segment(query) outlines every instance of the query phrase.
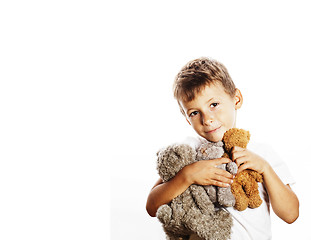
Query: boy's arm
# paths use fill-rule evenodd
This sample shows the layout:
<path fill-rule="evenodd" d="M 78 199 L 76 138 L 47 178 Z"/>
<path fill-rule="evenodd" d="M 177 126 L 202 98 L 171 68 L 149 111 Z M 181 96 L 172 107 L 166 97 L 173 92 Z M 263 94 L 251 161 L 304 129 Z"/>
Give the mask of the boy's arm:
<path fill-rule="evenodd" d="M 155 217 L 157 209 L 162 205 L 169 203 L 172 199 L 176 197 L 185 191 L 191 184 L 206 185 L 214 185 L 222 187 L 228 187 L 232 182 L 233 176 L 228 172 L 224 170 L 217 168 L 217 166 L 223 163 L 227 163 L 231 161 L 230 159 L 226 158 L 222 158 L 218 159 L 198 161 L 185 167 L 179 172 L 170 181 L 164 182 L 160 179 L 156 182 L 155 186 L 151 190 L 147 199 L 146 210 L 150 216 Z"/>
<path fill-rule="evenodd" d="M 232 159 L 236 162 L 239 167 L 238 172 L 240 172 L 246 169 L 252 169 L 262 174 L 264 179 L 264 183 L 270 198 L 272 208 L 276 215 L 286 222 L 288 223 L 292 223 L 298 218 L 299 214 L 299 203 L 298 199 L 296 195 L 291 189 L 289 185 L 285 185 L 274 171 L 268 162 L 259 156 L 246 149 L 238 147 L 234 147 L 232 151 Z"/>
<path fill-rule="evenodd" d="M 263 174 L 265 186 L 268 192 L 270 199 L 272 208 L 276 215 L 289 224 L 294 222 L 298 218 L 299 214 L 299 202 L 297 197 L 295 193 L 291 189 L 289 185 L 284 185 L 280 178 L 277 175 L 268 163 L 267 166 Z"/>
<path fill-rule="evenodd" d="M 148 197 L 147 201 L 146 208 L 147 211 L 150 216 L 155 217 L 157 209 L 162 205 L 168 203 L 174 198 L 186 190 L 190 185 L 186 180 L 181 171 L 176 175 L 176 176 L 169 181 L 167 182 L 163 182 L 162 179 L 159 179 L 151 190 Z"/>

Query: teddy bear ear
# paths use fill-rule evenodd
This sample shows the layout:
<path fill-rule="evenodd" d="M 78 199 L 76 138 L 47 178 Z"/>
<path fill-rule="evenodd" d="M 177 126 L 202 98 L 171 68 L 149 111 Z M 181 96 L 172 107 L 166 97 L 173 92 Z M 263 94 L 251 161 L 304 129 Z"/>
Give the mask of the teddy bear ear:
<path fill-rule="evenodd" d="M 249 131 L 242 129 L 240 130 L 244 131 L 244 135 L 248 142 L 250 141 L 250 137 L 251 135 Z"/>
<path fill-rule="evenodd" d="M 156 154 L 157 157 L 160 155 L 163 150 L 164 149 L 161 149 L 157 151 Z"/>

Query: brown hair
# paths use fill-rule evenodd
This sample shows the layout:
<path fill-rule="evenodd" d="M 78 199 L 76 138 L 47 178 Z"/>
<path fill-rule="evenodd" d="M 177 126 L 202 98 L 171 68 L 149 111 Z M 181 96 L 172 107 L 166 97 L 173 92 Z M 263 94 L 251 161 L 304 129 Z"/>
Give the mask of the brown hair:
<path fill-rule="evenodd" d="M 236 88 L 234 83 L 231 78 L 225 66 L 219 62 L 209 58 L 203 57 L 191 61 L 186 64 L 180 71 L 177 75 L 174 82 L 173 88 L 174 92 L 174 96 L 178 102 L 182 113 L 185 114 L 180 104 L 180 101 L 184 101 L 188 102 L 194 100 L 197 94 L 201 92 L 206 85 L 213 84 L 217 82 L 220 82 L 224 88 L 225 92 L 232 97 L 235 95 Z"/>

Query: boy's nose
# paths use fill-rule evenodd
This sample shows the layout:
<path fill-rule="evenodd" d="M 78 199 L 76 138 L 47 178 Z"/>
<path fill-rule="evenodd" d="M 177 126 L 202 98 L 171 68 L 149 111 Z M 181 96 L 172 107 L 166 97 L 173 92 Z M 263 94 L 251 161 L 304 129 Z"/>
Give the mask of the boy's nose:
<path fill-rule="evenodd" d="M 208 126 L 212 124 L 213 122 L 213 116 L 205 114 L 202 116 L 202 124 Z"/>

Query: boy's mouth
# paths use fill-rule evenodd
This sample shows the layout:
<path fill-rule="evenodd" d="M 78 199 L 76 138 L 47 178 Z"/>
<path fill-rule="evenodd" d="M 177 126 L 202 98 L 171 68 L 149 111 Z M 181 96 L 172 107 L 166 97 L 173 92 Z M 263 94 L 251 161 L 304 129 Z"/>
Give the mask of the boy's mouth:
<path fill-rule="evenodd" d="M 208 131 L 205 132 L 208 134 L 213 133 L 217 131 L 217 130 L 221 128 L 221 127 L 222 126 L 218 127 L 212 130 Z"/>

